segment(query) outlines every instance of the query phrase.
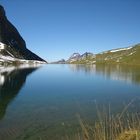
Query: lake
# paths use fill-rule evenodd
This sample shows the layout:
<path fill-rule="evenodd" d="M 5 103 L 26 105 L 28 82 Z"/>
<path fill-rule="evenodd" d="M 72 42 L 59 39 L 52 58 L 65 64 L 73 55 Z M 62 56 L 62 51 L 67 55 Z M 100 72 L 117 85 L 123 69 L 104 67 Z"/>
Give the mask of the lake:
<path fill-rule="evenodd" d="M 57 140 L 61 139 L 65 136 L 71 136 L 80 131 L 79 120 L 78 122 L 77 114 L 85 121 L 91 125 L 97 117 L 97 108 L 102 109 L 103 107 L 107 108 L 110 106 L 111 113 L 117 113 L 122 111 L 125 105 L 129 104 L 132 100 L 134 101 L 129 109 L 130 113 L 134 111 L 139 112 L 140 110 L 140 66 L 114 65 L 66 65 L 64 64 L 60 65 L 50 64 L 39 67 L 25 67 L 18 68 L 12 67 L 0 68 L 0 140 Z"/>

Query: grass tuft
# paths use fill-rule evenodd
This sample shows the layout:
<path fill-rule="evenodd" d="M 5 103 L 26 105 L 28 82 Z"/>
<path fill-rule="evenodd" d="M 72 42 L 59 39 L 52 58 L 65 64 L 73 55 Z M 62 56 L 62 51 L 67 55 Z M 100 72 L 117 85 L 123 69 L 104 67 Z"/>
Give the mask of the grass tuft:
<path fill-rule="evenodd" d="M 117 114 L 112 114 L 111 111 L 110 106 L 109 104 L 108 110 L 103 109 L 102 111 L 99 110 L 97 105 L 96 104 L 98 118 L 91 127 L 90 125 L 89 125 L 84 122 L 80 117 L 80 115 L 77 115 L 82 131 L 82 138 L 78 140 L 140 140 L 140 114 L 138 113 L 133 113 L 128 111 L 129 106 L 131 106 L 134 101 L 133 99 L 129 104 L 125 106 L 122 112 Z"/>

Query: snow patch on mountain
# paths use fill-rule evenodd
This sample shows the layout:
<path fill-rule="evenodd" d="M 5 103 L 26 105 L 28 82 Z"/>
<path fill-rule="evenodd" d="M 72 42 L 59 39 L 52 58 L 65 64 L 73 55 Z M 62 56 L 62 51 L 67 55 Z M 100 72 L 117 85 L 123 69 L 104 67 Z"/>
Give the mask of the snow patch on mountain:
<path fill-rule="evenodd" d="M 5 48 L 5 43 L 4 45 L 1 41 L 0 44 L 0 50 L 6 49 Z"/>
<path fill-rule="evenodd" d="M 127 50 L 132 49 L 132 47 L 127 47 L 129 48 L 124 48 L 112 50 L 109 52 L 115 52 Z"/>

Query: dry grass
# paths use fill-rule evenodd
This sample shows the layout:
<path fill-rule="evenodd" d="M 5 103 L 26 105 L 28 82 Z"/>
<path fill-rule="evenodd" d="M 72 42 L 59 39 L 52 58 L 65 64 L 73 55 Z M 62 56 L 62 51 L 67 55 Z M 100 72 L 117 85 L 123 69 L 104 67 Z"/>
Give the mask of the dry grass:
<path fill-rule="evenodd" d="M 138 113 L 129 113 L 128 111 L 129 105 L 130 107 L 134 100 L 132 100 L 129 104 L 125 106 L 121 113 L 115 115 L 111 114 L 110 107 L 110 105 L 108 109 L 108 110 L 103 109 L 102 111 L 99 111 L 98 107 L 96 104 L 98 119 L 93 123 L 95 124 L 91 126 L 85 123 L 80 117 L 80 115 L 77 115 L 82 131 L 82 137 L 80 137 L 76 140 L 140 140 L 140 117 Z"/>

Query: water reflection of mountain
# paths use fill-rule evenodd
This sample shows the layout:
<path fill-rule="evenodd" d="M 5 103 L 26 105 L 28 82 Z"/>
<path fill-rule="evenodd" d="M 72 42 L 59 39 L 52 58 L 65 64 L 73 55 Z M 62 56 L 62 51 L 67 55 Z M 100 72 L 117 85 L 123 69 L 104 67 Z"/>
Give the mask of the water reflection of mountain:
<path fill-rule="evenodd" d="M 87 74 L 95 74 L 102 75 L 106 78 L 108 78 L 112 80 L 116 80 L 123 81 L 129 83 L 140 84 L 140 66 L 136 66 L 120 65 L 105 65 L 99 64 L 101 65 L 97 64 L 99 65 L 70 65 L 70 68 L 74 71 L 83 71 Z"/>
<path fill-rule="evenodd" d="M 12 68 L 8 67 L 10 68 L 0 68 L 0 120 L 4 117 L 8 104 L 14 99 L 19 92 L 20 90 L 23 86 L 26 81 L 26 77 L 30 74 L 35 70 L 37 69 L 35 68 L 18 69 L 16 68 L 17 69 L 10 67 Z"/>

